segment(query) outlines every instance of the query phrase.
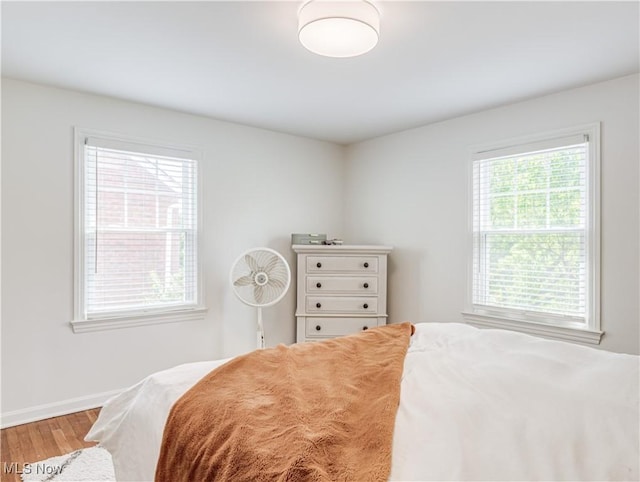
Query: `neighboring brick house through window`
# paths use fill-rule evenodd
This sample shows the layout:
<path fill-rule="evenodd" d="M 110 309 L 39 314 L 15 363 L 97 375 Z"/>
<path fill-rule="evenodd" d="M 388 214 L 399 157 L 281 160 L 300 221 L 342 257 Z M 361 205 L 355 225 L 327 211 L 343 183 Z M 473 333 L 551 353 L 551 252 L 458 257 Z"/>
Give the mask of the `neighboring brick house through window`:
<path fill-rule="evenodd" d="M 198 152 L 192 149 L 161 145 L 83 129 L 76 129 L 76 308 L 74 330 L 100 329 L 106 326 L 176 321 L 202 316 L 201 283 L 199 256 L 199 225 Z"/>

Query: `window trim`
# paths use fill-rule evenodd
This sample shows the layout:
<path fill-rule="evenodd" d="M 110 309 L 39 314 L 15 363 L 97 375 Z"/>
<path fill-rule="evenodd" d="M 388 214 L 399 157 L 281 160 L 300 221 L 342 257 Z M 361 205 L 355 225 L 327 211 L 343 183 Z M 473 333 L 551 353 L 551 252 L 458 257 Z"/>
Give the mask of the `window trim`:
<path fill-rule="evenodd" d="M 507 329 L 551 338 L 589 344 L 599 344 L 604 333 L 601 329 L 600 318 L 600 216 L 601 200 L 600 196 L 601 172 L 600 121 L 587 124 L 530 135 L 507 139 L 501 141 L 470 146 L 467 178 L 468 213 L 467 220 L 467 288 L 463 318 L 469 324 L 480 327 Z M 527 313 L 523 311 L 473 305 L 473 284 L 473 164 L 479 155 L 486 155 L 487 151 L 495 151 L 521 147 L 525 153 L 527 145 L 564 137 L 585 134 L 589 136 L 589 162 L 587 170 L 587 194 L 589 201 L 586 219 L 587 225 L 587 260 L 589 264 L 587 293 L 588 299 L 585 323 L 577 323 L 566 316 L 566 321 L 560 316 Z"/>
<path fill-rule="evenodd" d="M 74 333 L 97 331 L 174 322 L 193 321 L 203 320 L 207 311 L 204 305 L 204 278 L 202 256 L 202 240 L 203 202 L 201 166 L 202 151 L 191 146 L 177 145 L 105 131 L 78 127 L 74 127 L 74 318 L 70 323 Z M 131 310 L 119 312 L 110 312 L 103 315 L 87 317 L 85 307 L 84 277 L 85 273 L 84 261 L 85 257 L 84 234 L 85 229 L 84 214 L 84 186 L 85 182 L 84 157 L 84 144 L 87 137 L 98 138 L 125 144 L 131 144 L 142 147 L 147 146 L 154 151 L 166 149 L 174 151 L 189 152 L 190 156 L 198 162 L 197 189 L 197 229 L 196 236 L 197 248 L 196 305 L 188 308 L 180 307 L 154 308 L 143 310 Z"/>

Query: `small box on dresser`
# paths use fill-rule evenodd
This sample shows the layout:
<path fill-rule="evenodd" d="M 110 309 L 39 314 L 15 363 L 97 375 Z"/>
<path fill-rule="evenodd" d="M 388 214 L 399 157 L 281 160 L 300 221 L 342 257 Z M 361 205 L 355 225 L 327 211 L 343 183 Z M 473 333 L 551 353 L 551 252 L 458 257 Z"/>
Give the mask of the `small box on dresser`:
<path fill-rule="evenodd" d="M 338 245 L 327 246 L 293 245 L 292 249 L 297 253 L 297 306 L 296 310 L 297 342 L 312 341 L 350 334 L 387 323 L 386 295 L 387 289 L 387 257 L 393 248 L 388 246 Z"/>

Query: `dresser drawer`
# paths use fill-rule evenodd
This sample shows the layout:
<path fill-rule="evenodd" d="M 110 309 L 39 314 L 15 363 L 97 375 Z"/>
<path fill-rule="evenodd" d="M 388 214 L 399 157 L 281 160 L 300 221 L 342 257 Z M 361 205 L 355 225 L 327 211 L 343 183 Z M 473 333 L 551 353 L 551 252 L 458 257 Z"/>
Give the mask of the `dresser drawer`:
<path fill-rule="evenodd" d="M 308 256 L 306 260 L 306 269 L 308 273 L 329 272 L 341 272 L 378 273 L 378 256 Z"/>
<path fill-rule="evenodd" d="M 341 297 L 319 296 L 308 296 L 306 302 L 306 309 L 308 313 L 320 313 L 324 312 L 333 313 L 356 313 L 360 314 L 371 313 L 377 313 L 377 303 L 378 301 L 376 297 Z"/>
<path fill-rule="evenodd" d="M 306 319 L 306 328 L 305 332 L 307 337 L 319 337 L 317 338 L 340 336 L 354 333 L 377 326 L 377 318 L 331 318 L 311 317 Z"/>
<path fill-rule="evenodd" d="M 344 293 L 377 294 L 378 282 L 377 276 L 348 277 L 342 276 L 334 276 L 330 277 L 318 276 L 308 276 L 306 279 L 306 289 L 308 293 L 337 292 Z"/>

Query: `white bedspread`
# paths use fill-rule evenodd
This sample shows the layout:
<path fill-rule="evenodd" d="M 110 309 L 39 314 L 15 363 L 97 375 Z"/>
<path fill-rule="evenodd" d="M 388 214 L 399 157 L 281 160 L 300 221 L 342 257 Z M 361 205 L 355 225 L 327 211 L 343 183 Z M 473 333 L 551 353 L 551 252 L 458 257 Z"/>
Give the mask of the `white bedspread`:
<path fill-rule="evenodd" d="M 480 330 L 467 325 L 448 323 L 418 323 L 405 362 L 394 436 L 391 481 L 455 480 L 636 480 L 640 479 L 639 404 L 640 358 L 499 330 Z M 153 480 L 164 424 L 173 403 L 204 375 L 227 360 L 186 364 L 152 375 L 107 403 L 86 439 L 100 442 L 112 454 L 118 480 Z"/>

